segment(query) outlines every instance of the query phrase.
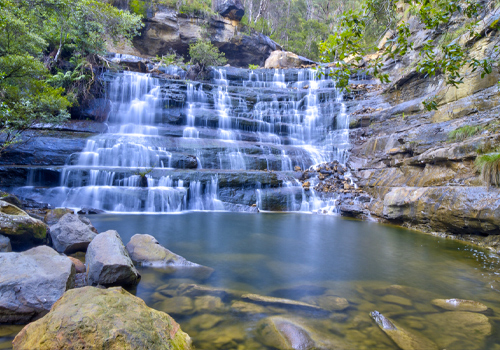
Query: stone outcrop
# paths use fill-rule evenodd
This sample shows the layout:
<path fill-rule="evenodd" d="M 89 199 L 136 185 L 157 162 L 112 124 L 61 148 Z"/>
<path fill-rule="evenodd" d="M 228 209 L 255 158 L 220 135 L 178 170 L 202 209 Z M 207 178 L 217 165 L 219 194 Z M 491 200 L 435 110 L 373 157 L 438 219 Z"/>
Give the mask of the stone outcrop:
<path fill-rule="evenodd" d="M 230 65 L 238 67 L 246 67 L 250 64 L 263 66 L 265 61 L 273 51 L 281 49 L 279 45 L 268 37 L 242 25 L 237 21 L 242 12 L 238 8 L 239 0 L 220 0 L 220 4 L 225 3 L 223 13 L 229 17 L 213 16 L 200 17 L 179 13 L 172 9 L 162 6 L 153 6 L 144 20 L 145 25 L 140 36 L 133 39 L 133 47 L 125 46 L 108 47 L 108 51 L 144 57 L 153 57 L 165 55 L 173 50 L 177 53 L 187 58 L 190 44 L 202 38 L 205 29 L 212 43 L 224 53 Z"/>
<path fill-rule="evenodd" d="M 55 224 L 65 215 L 69 213 L 70 214 L 74 214 L 74 212 L 72 209 L 64 208 L 58 208 L 54 209 L 49 209 L 46 213 L 44 217 L 44 222 L 50 226 Z"/>
<path fill-rule="evenodd" d="M 61 253 L 70 254 L 79 251 L 85 251 L 92 240 L 96 237 L 96 233 L 91 229 L 93 228 L 89 221 L 85 218 L 81 219 L 78 215 L 67 213 L 54 225 L 50 227 L 50 234 L 52 238 L 52 242 L 56 250 Z"/>
<path fill-rule="evenodd" d="M 34 244 L 41 244 L 46 242 L 47 236 L 47 231 L 48 227 L 41 221 L 30 217 L 27 213 L 16 206 L 0 200 L 0 234 L 7 236 L 11 241 L 12 245 L 20 247 L 28 246 Z"/>
<path fill-rule="evenodd" d="M 75 268 L 69 258 L 60 255 L 50 247 L 40 246 L 21 253 L 0 253 L 0 323 L 27 323 L 38 317 L 45 315 L 66 290 L 73 288 L 75 280 Z"/>
<path fill-rule="evenodd" d="M 245 11 L 244 6 L 240 0 L 214 0 L 215 4 L 215 11 L 221 15 L 221 16 L 226 17 L 234 21 L 240 21 L 244 15 Z"/>
<path fill-rule="evenodd" d="M 15 350 L 28 349 L 52 350 L 72 348 L 77 349 L 164 349 L 187 350 L 191 349 L 191 339 L 168 314 L 147 307 L 144 301 L 132 295 L 120 287 L 101 289 L 91 287 L 67 291 L 54 305 L 49 313 L 41 319 L 26 326 L 16 337 L 12 343 Z"/>
<path fill-rule="evenodd" d="M 87 275 L 89 285 L 118 286 L 125 286 L 136 285 L 140 279 L 140 275 L 134 265 L 118 233 L 112 229 L 96 236 L 89 245 L 86 254 Z"/>
<path fill-rule="evenodd" d="M 298 68 L 306 66 L 316 65 L 317 63 L 306 58 L 298 55 L 294 53 L 286 51 L 276 50 L 271 53 L 269 57 L 265 60 L 264 68 L 268 69 L 283 68 Z"/>

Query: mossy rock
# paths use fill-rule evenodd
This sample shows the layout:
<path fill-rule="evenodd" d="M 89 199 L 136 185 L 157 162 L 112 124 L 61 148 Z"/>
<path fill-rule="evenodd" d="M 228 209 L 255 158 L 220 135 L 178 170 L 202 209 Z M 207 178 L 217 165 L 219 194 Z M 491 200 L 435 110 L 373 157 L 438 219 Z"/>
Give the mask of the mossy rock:
<path fill-rule="evenodd" d="M 144 301 L 132 295 L 120 287 L 101 289 L 93 287 L 86 287 L 68 291 L 57 301 L 47 315 L 23 328 L 13 341 L 13 348 L 17 350 L 26 349 L 53 350 L 70 348 L 75 349 L 155 349 L 184 350 L 191 349 L 191 339 L 168 314 L 147 307 Z"/>

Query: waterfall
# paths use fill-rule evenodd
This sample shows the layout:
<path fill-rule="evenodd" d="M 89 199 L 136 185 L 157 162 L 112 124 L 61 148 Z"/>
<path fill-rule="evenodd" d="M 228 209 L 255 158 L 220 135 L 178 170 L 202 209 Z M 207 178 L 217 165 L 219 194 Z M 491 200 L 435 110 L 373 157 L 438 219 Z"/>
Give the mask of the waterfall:
<path fill-rule="evenodd" d="M 59 187 L 35 188 L 35 173 L 31 172 L 27 187 L 16 189 L 20 195 L 48 202 L 54 206 L 87 207 L 118 212 L 178 212 L 188 210 L 231 210 L 236 208 L 257 206 L 259 210 L 332 211 L 335 207 L 335 196 L 324 199 L 321 194 L 314 192 L 314 178 L 307 192 L 296 179 L 295 168 L 306 169 L 327 162 L 338 161 L 345 164 L 348 158 L 349 144 L 349 118 L 343 98 L 325 69 L 253 70 L 214 68 L 212 80 L 201 83 L 178 80 L 161 80 L 150 75 L 131 72 L 107 73 L 104 80 L 111 107 L 107 122 L 109 132 L 89 138 L 83 150 L 70 156 L 62 171 Z"/>

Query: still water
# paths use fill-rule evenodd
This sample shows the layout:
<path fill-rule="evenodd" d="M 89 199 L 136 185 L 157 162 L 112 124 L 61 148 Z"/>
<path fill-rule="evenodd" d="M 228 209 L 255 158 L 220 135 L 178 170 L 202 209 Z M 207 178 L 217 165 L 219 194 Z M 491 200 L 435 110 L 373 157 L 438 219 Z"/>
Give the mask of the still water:
<path fill-rule="evenodd" d="M 211 267 L 216 271 L 209 277 L 177 275 L 163 269 L 140 267 L 142 280 L 133 292 L 152 307 L 171 314 L 192 338 L 196 349 L 272 349 L 272 341 L 262 330 L 268 317 L 277 316 L 290 320 L 309 332 L 310 337 L 320 346 L 327 349 L 398 349 L 397 345 L 370 319 L 369 312 L 376 310 L 391 318 L 397 325 L 416 336 L 429 338 L 441 349 L 500 349 L 499 322 L 500 294 L 497 290 L 498 257 L 492 253 L 454 241 L 442 239 L 394 227 L 331 216 L 263 213 L 251 214 L 216 212 L 193 212 L 176 215 L 102 215 L 90 217 L 94 225 L 101 232 L 110 229 L 117 229 L 126 245 L 132 235 L 139 233 L 152 234 L 164 246 L 191 261 Z M 246 292 L 301 301 L 328 309 L 328 313 L 317 313 L 306 310 L 276 305 L 259 305 L 240 299 Z M 430 302 L 439 298 L 473 299 L 489 307 L 480 320 L 471 313 L 443 310 Z M 185 283 L 224 289 L 226 293 L 214 292 L 208 297 L 181 294 Z"/>

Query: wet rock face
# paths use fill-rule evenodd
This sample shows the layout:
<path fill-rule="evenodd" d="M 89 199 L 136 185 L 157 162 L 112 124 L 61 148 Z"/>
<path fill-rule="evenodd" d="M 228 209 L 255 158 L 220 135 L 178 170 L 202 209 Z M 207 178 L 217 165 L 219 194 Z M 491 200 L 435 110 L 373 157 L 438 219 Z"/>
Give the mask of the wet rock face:
<path fill-rule="evenodd" d="M 140 275 L 134 265 L 117 232 L 113 230 L 109 230 L 96 236 L 89 245 L 87 251 L 85 261 L 86 259 L 88 281 L 89 285 L 118 286 L 127 286 L 139 284 Z"/>
<path fill-rule="evenodd" d="M 245 10 L 243 5 L 240 0 L 217 0 L 215 5 L 215 9 L 221 16 L 226 17 L 232 20 L 236 21 L 240 21 L 244 15 Z"/>
<path fill-rule="evenodd" d="M 54 225 L 50 227 L 50 236 L 51 234 L 53 244 L 56 250 L 61 253 L 70 254 L 79 251 L 86 251 L 88 246 L 92 240 L 96 237 L 96 233 L 91 229 L 93 228 L 90 222 L 83 222 L 89 220 L 85 218 L 81 219 L 78 215 L 67 213 Z"/>
<path fill-rule="evenodd" d="M 75 281 L 75 268 L 70 259 L 64 256 L 60 256 L 55 250 L 46 246 L 40 246 L 21 253 L 0 253 L 0 323 L 27 323 L 47 313 L 55 302 L 60 298 L 67 289 L 73 288 Z"/>
<path fill-rule="evenodd" d="M 47 231 L 48 227 L 41 221 L 30 217 L 26 212 L 11 204 L 0 200 L 0 234 L 7 236 L 11 241 L 12 245 L 22 248 L 34 244 L 41 244 L 47 241 Z"/>
<path fill-rule="evenodd" d="M 80 289 L 68 291 L 53 307 L 51 311 L 43 318 L 26 326 L 15 338 L 13 344 L 14 349 L 38 349 L 42 350 L 65 349 L 70 343 L 72 348 L 85 349 L 95 348 L 100 349 L 166 349 L 187 350 L 191 349 L 191 339 L 168 314 L 147 307 L 144 301 L 132 295 L 119 287 L 107 289 L 100 289 L 92 287 L 85 287 Z M 54 328 L 55 323 L 60 326 Z"/>
<path fill-rule="evenodd" d="M 265 61 L 272 51 L 279 50 L 280 46 L 269 38 L 255 31 L 238 28 L 238 23 L 234 22 L 239 16 L 243 16 L 239 0 L 220 0 L 221 10 L 228 18 L 215 17 L 205 18 L 191 17 L 167 8 L 161 8 L 145 20 L 145 26 L 141 34 L 133 40 L 134 47 L 140 55 L 153 57 L 166 54 L 173 49 L 179 54 L 187 57 L 189 44 L 201 38 L 205 26 L 212 42 L 220 51 L 224 52 L 230 66 L 246 67 L 250 64 L 256 64 L 263 66 Z M 121 52 L 119 48 L 114 50 L 119 53 L 129 53 Z"/>
<path fill-rule="evenodd" d="M 267 69 L 286 68 L 298 68 L 304 66 L 309 66 L 317 63 L 306 58 L 293 53 L 291 52 L 278 50 L 272 52 L 270 56 L 266 59 L 264 67 Z"/>

